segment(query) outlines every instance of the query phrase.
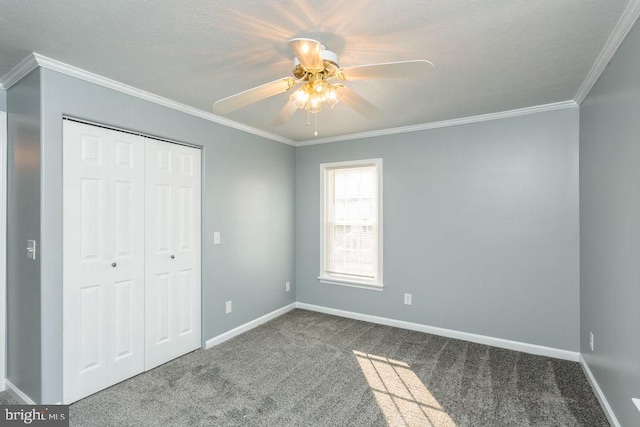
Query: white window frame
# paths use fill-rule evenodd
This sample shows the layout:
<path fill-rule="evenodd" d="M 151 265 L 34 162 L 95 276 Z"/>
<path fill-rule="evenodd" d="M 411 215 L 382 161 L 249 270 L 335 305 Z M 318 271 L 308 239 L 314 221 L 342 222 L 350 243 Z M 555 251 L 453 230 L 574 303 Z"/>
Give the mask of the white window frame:
<path fill-rule="evenodd" d="M 327 163 L 320 164 L 320 273 L 318 280 L 322 283 L 355 287 L 373 290 L 383 290 L 383 198 L 382 158 L 380 158 L 362 160 Z M 328 211 L 326 206 L 327 200 L 327 171 L 335 169 L 341 169 L 361 167 L 369 167 L 374 166 L 376 170 L 377 180 L 377 201 L 376 205 L 377 209 L 377 253 L 373 256 L 377 255 L 375 276 L 373 280 L 364 279 L 360 280 L 353 277 L 343 276 L 336 274 L 328 273 L 326 264 L 327 244 L 326 232 L 327 234 L 326 226 Z"/>

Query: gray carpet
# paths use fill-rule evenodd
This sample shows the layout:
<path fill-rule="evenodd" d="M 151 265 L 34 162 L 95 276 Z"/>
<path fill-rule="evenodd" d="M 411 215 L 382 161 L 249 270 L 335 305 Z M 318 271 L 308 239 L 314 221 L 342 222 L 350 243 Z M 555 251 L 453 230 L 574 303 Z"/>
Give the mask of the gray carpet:
<path fill-rule="evenodd" d="M 372 426 L 399 425 L 432 426 L 605 426 L 609 425 L 579 365 L 575 363 L 489 347 L 472 343 L 301 310 L 296 310 L 209 350 L 199 350 L 73 404 L 70 409 L 71 426 Z"/>
<path fill-rule="evenodd" d="M 0 392 L 0 406 L 3 405 L 7 405 L 24 404 L 21 400 L 14 395 L 11 391 L 7 390 L 8 391 Z"/>

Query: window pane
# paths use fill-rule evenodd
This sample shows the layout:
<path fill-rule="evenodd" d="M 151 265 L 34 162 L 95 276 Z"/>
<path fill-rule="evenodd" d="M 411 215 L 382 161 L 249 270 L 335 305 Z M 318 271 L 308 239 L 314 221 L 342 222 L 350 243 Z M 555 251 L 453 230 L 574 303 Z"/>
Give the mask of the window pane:
<path fill-rule="evenodd" d="M 335 225 L 333 228 L 333 253 L 331 270 L 336 273 L 352 274 L 359 275 L 373 276 L 374 271 L 373 252 L 373 227 L 369 226 L 349 225 Z"/>
<path fill-rule="evenodd" d="M 371 280 L 375 283 L 378 279 L 378 234 L 379 226 L 376 222 L 378 217 L 378 179 L 376 163 L 365 163 L 361 166 L 348 165 L 342 168 L 334 167 L 324 169 L 325 192 L 323 199 L 325 204 L 323 225 L 325 246 L 324 251 L 324 275 L 337 275 L 342 278 L 351 276 L 356 280 Z"/>

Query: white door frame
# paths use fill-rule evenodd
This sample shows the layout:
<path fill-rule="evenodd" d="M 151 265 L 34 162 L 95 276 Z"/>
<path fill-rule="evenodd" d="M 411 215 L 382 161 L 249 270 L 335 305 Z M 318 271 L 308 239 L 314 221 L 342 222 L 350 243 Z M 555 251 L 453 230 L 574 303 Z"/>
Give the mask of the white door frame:
<path fill-rule="evenodd" d="M 6 268 L 7 226 L 7 169 L 8 165 L 7 156 L 7 113 L 0 111 L 0 211 L 0 391 L 5 390 L 6 376 L 6 278 L 7 272 Z"/>

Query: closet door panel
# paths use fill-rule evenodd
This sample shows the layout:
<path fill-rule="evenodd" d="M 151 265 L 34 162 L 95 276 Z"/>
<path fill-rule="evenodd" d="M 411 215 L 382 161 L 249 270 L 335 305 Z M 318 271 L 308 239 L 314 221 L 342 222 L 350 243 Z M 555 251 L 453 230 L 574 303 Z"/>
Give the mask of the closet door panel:
<path fill-rule="evenodd" d="M 155 310 L 155 324 L 154 331 L 156 335 L 155 340 L 155 345 L 158 346 L 164 344 L 168 344 L 171 338 L 171 320 L 172 314 L 171 305 L 172 295 L 171 276 L 169 272 L 156 274 L 155 283 L 153 286 L 155 303 L 153 307 Z"/>
<path fill-rule="evenodd" d="M 144 367 L 143 325 L 144 293 L 144 229 L 142 225 L 144 218 L 144 171 L 134 170 L 135 163 L 144 166 L 144 143 L 141 138 L 87 125 L 64 120 L 63 173 L 63 402 L 72 402 L 142 371 Z"/>
<path fill-rule="evenodd" d="M 190 348 L 196 348 L 200 346 L 201 304 L 200 242 L 201 228 L 200 218 L 201 206 L 201 169 L 201 150 L 176 145 L 176 154 L 177 164 L 175 192 L 179 201 L 177 211 L 176 226 L 176 254 L 177 296 L 177 308 L 176 331 L 183 349 Z"/>
<path fill-rule="evenodd" d="M 65 233 L 63 240 L 63 306 L 63 361 L 64 381 L 63 392 L 65 401 L 74 401 L 94 391 L 106 387 L 108 374 L 107 331 L 108 315 L 108 278 L 107 249 L 103 243 L 107 236 L 109 196 L 108 145 L 102 133 L 93 129 L 86 129 L 78 123 L 64 122 L 63 178 L 63 228 Z"/>
<path fill-rule="evenodd" d="M 146 145 L 146 184 L 145 201 L 148 214 L 145 225 L 146 229 L 145 298 L 145 369 L 150 369 L 170 359 L 173 335 L 171 329 L 174 313 L 173 306 L 174 296 L 170 252 L 173 246 L 173 186 L 172 182 L 173 158 L 170 146 L 164 147 L 155 141 L 148 141 Z"/>
<path fill-rule="evenodd" d="M 114 310 L 115 314 L 114 321 L 114 360 L 117 361 L 133 356 L 135 347 L 132 324 L 134 323 L 133 298 L 134 285 L 132 280 L 123 280 L 125 281 L 116 282 L 114 288 Z"/>
<path fill-rule="evenodd" d="M 108 384 L 111 385 L 144 371 L 144 243 L 145 235 L 144 178 L 144 149 L 145 139 L 139 136 L 108 130 L 111 140 L 110 144 L 113 150 L 111 172 L 112 195 L 109 200 L 112 205 L 110 210 L 113 229 L 106 244 L 110 249 L 111 260 L 110 264 L 111 280 L 110 293 L 111 299 L 109 331 L 110 336 Z"/>
<path fill-rule="evenodd" d="M 201 346 L 200 318 L 200 150 L 188 147 L 151 140 L 147 143 L 146 194 L 147 211 L 153 211 L 147 216 L 146 308 L 146 369 L 150 369 Z"/>
<path fill-rule="evenodd" d="M 177 322 L 178 330 L 177 332 L 179 336 L 182 336 L 193 333 L 194 325 L 195 307 L 193 306 L 194 302 L 194 289 L 196 285 L 193 280 L 192 270 L 188 269 L 179 271 L 177 289 L 179 290 L 178 295 L 178 317 Z"/>
<path fill-rule="evenodd" d="M 93 286 L 88 285 L 80 287 L 79 300 L 80 321 L 79 326 L 80 337 L 79 368 L 80 374 L 88 377 L 92 377 L 91 372 L 100 370 L 105 368 L 106 366 L 102 349 L 103 345 L 103 336 L 102 332 L 104 322 L 101 315 L 103 310 L 101 308 L 104 304 L 103 286 L 99 285 Z M 106 377 L 99 372 L 94 372 L 97 381 L 101 382 L 106 381 Z"/>
<path fill-rule="evenodd" d="M 201 203 L 201 151 L 190 147 L 174 145 L 174 156 L 176 160 L 176 169 L 174 179 L 174 193 L 178 202 L 175 210 L 176 214 L 174 219 L 175 237 L 174 249 L 175 255 L 174 272 L 176 287 L 176 317 L 174 325 L 174 329 L 176 336 L 176 350 L 182 354 L 200 347 L 201 343 L 201 294 L 200 245 L 201 225 L 200 221 Z"/>

